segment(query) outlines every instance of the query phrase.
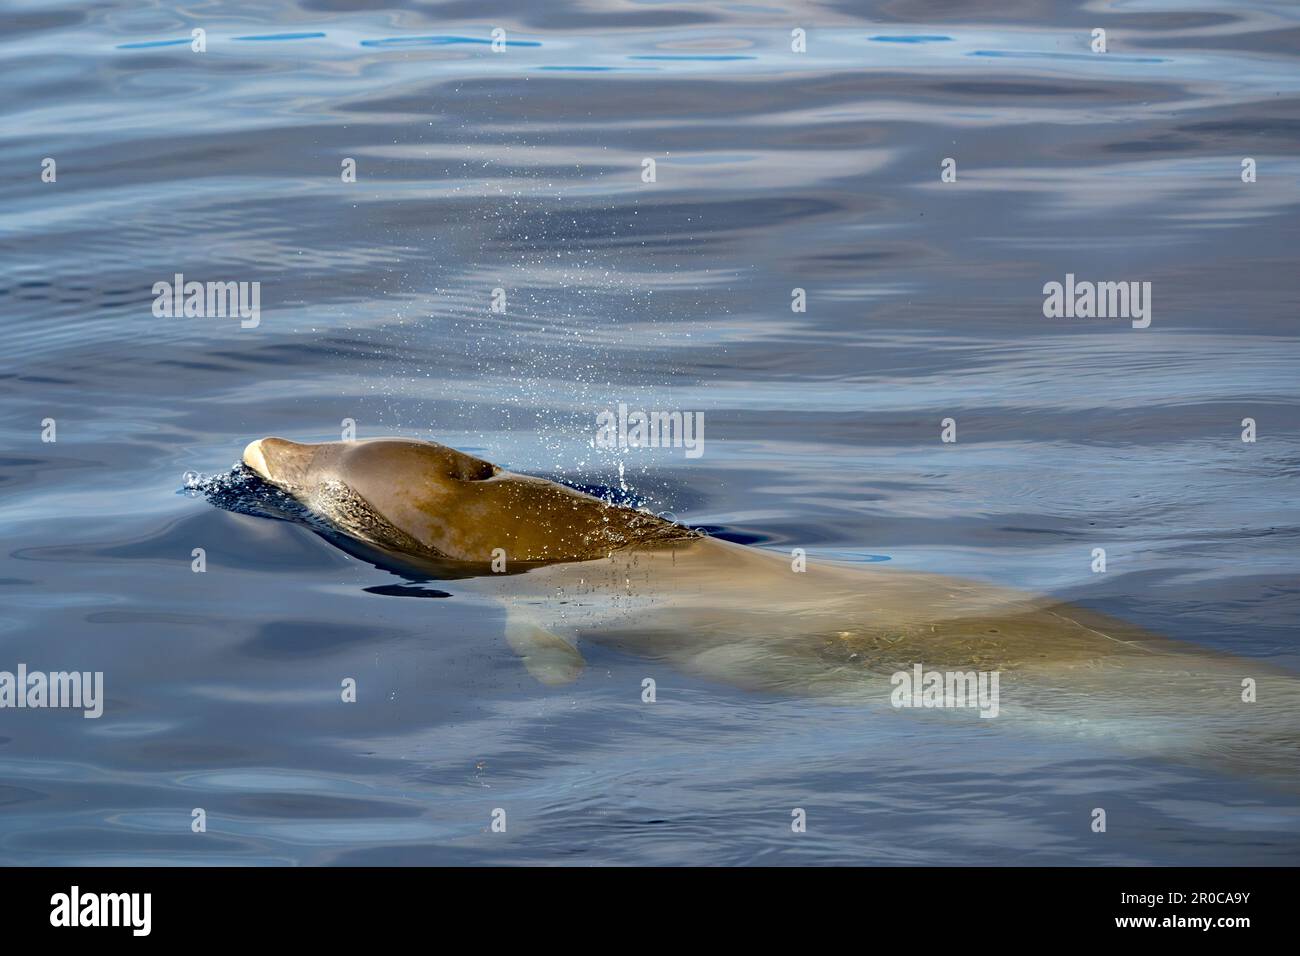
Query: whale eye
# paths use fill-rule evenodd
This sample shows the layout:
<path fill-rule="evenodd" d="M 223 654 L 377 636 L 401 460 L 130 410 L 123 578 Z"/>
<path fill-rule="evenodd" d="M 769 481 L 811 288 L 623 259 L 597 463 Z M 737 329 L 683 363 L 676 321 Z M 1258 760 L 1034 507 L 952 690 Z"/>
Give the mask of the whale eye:
<path fill-rule="evenodd" d="M 454 463 L 451 472 L 451 477 L 463 481 L 482 481 L 491 478 L 501 470 L 488 462 L 468 456 L 460 456 L 462 460 Z"/>
<path fill-rule="evenodd" d="M 422 472 L 432 479 L 472 482 L 488 480 L 502 471 L 489 462 L 449 447 L 432 442 L 407 439 L 373 439 L 354 443 L 334 443 L 352 468 L 365 467 L 377 481 L 390 481 L 395 475 L 411 472 Z"/>
<path fill-rule="evenodd" d="M 469 482 L 483 481 L 492 478 L 502 470 L 489 462 L 466 453 L 444 446 L 430 446 L 437 457 L 439 469 L 448 477 L 454 480 Z"/>

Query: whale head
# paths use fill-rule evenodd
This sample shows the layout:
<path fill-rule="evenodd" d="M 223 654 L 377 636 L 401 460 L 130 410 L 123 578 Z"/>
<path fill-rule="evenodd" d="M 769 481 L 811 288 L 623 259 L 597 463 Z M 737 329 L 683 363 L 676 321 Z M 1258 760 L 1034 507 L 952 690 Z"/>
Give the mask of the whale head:
<path fill-rule="evenodd" d="M 408 555 L 466 561 L 479 560 L 481 523 L 473 513 L 476 496 L 466 488 L 504 473 L 493 464 L 436 443 L 397 438 L 308 443 L 269 436 L 249 443 L 243 451 L 243 464 L 266 482 L 288 494 L 345 536 Z"/>
<path fill-rule="evenodd" d="M 317 446 L 294 442 L 275 437 L 268 437 L 250 442 L 243 451 L 242 460 L 245 465 L 263 479 L 286 490 L 302 487 L 309 481 L 310 468 Z"/>
<path fill-rule="evenodd" d="M 499 553 L 519 562 L 547 562 L 593 559 L 624 547 L 697 536 L 694 532 L 653 515 L 611 504 L 567 486 L 535 477 L 508 472 L 485 460 L 433 442 L 394 438 L 307 444 L 269 436 L 252 442 L 244 449 L 243 463 L 268 483 L 288 493 L 343 534 L 402 553 L 464 562 L 489 562 Z"/>
<path fill-rule="evenodd" d="M 343 480 L 352 485 L 365 484 L 388 488 L 417 477 L 424 491 L 453 490 L 456 482 L 486 480 L 502 471 L 490 463 L 434 442 L 399 439 L 378 439 L 314 443 L 300 443 L 276 437 L 267 437 L 250 442 L 243 451 L 243 464 L 271 484 L 294 493 L 315 491 L 322 483 Z"/>

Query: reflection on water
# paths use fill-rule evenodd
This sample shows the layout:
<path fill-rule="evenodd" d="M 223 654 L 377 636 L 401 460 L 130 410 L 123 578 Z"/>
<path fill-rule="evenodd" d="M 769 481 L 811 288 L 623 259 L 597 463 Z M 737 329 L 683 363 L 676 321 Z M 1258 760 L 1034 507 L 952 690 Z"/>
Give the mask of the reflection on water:
<path fill-rule="evenodd" d="M 36 863 L 746 862 L 1228 864 L 1293 862 L 1300 838 L 1295 798 L 1255 782 L 1146 761 L 1078 742 L 1016 739 L 984 724 L 870 719 L 857 709 L 749 695 L 594 647 L 581 680 L 559 691 L 534 684 L 505 645 L 501 612 L 446 582 L 433 589 L 347 556 L 298 524 L 218 510 L 178 491 L 184 472 L 224 473 L 253 436 L 336 439 L 346 417 L 362 434 L 428 436 L 515 469 L 626 492 L 653 509 L 766 547 L 975 577 L 1074 600 L 1175 638 L 1296 669 L 1299 351 L 1294 326 L 1300 126 L 1297 11 L 1286 3 L 1232 2 L 1184 13 L 1168 2 L 717 4 L 456 2 L 372 11 L 363 3 L 223 4 L 218 12 L 20 1 L 4 22 L 0 316 L 4 329 L 0 666 L 105 671 L 106 715 L 0 710 L 0 861 Z M 590 447 L 594 413 L 619 403 L 704 411 L 709 444 L 698 461 L 664 449 L 614 453 Z M 1041 286 L 1065 278 L 1151 281 L 1154 322 L 1043 319 Z M 174 276 L 261 283 L 262 321 L 153 318 L 151 286 Z M 1124 821 L 1101 840 L 1086 828 L 1095 805 Z M 789 834 L 791 806 L 809 808 L 809 833 Z M 492 808 L 508 807 L 509 833 L 488 832 Z M 342 678 L 358 680 L 357 704 L 338 701 Z M 945 417 L 959 423 L 956 446 L 937 440 Z M 207 809 L 208 833 L 190 833 L 191 809 Z M 1107 548 L 1108 572 L 1090 573 L 1092 548 Z M 643 677 L 658 681 L 658 703 L 640 703 Z M 1107 53 L 1090 51 L 1092 29 L 1107 29 Z M 1259 442 L 1239 440 L 1245 417 L 1258 422 Z M 44 418 L 57 421 L 57 443 L 39 441 Z M 939 181 L 946 157 L 957 159 L 957 182 Z M 1255 160 L 1258 181 L 1241 182 L 1242 158 Z M 207 572 L 191 573 L 192 549 L 204 548 Z"/>

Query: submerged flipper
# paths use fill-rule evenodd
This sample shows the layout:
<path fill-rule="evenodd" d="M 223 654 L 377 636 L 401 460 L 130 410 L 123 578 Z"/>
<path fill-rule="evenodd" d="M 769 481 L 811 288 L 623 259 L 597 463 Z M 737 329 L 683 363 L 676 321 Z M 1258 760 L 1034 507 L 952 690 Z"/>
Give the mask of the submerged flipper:
<path fill-rule="evenodd" d="M 581 654 L 569 641 L 538 626 L 525 610 L 511 606 L 507 613 L 505 636 L 511 647 L 522 660 L 530 675 L 542 684 L 556 686 L 570 683 L 580 676 L 586 664 Z"/>

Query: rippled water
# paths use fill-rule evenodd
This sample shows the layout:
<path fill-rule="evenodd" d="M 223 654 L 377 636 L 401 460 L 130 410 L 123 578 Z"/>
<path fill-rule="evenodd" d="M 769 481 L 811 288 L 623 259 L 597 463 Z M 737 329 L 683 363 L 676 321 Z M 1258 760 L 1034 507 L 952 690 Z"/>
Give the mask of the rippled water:
<path fill-rule="evenodd" d="M 1296 238 L 1300 179 L 1300 10 L 1293 4 L 1155 0 L 824 3 L 445 2 L 379 12 L 360 2 L 228 3 L 181 8 L 10 1 L 0 44 L 0 313 L 4 334 L 0 668 L 103 670 L 108 703 L 99 721 L 68 711 L 0 711 L 0 859 L 8 863 L 1279 863 L 1296 861 L 1300 824 L 1294 793 L 1089 742 L 1013 737 L 979 722 L 929 721 L 747 693 L 593 646 L 580 681 L 559 690 L 534 683 L 502 640 L 503 612 L 443 582 L 444 597 L 344 554 L 303 527 L 217 509 L 182 491 L 184 472 L 224 473 L 250 438 L 337 439 L 346 417 L 361 435 L 430 436 L 513 469 L 627 492 L 652 507 L 772 548 L 973 577 L 1073 600 L 1172 637 L 1299 670 L 1296 482 L 1300 469 Z M 706 452 L 592 450 L 594 413 L 617 404 L 704 411 Z M 1151 281 L 1154 321 L 1043 318 L 1043 284 L 1065 278 Z M 152 316 L 154 282 L 187 279 L 261 282 L 261 322 Z M 344 676 L 358 679 L 358 703 L 338 701 Z M 658 703 L 640 703 L 642 677 L 658 680 Z M 808 809 L 808 833 L 789 832 L 794 806 Z M 1106 835 L 1088 829 L 1095 806 L 1109 811 Z M 508 809 L 508 833 L 488 831 L 495 807 Z M 207 810 L 207 834 L 190 832 L 192 808 Z M 1107 549 L 1107 573 L 1090 572 L 1092 548 Z M 939 181 L 943 158 L 957 159 L 957 182 Z M 1107 30 L 1108 52 L 1090 51 L 1092 29 Z M 938 440 L 946 417 L 957 421 L 957 444 Z M 1256 419 L 1259 441 L 1240 441 L 1244 417 Z M 791 52 L 793 28 L 806 29 L 807 53 Z M 206 29 L 206 53 L 189 48 L 192 28 Z"/>

